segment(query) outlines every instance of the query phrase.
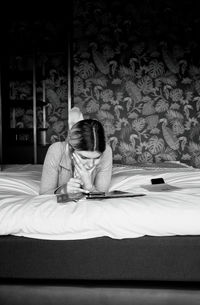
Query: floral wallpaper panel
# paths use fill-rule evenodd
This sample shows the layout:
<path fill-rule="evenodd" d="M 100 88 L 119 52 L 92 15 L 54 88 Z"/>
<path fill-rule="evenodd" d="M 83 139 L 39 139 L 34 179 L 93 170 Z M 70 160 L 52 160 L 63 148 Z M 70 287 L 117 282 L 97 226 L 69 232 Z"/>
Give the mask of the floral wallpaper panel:
<path fill-rule="evenodd" d="M 137 4 L 132 1 L 112 1 L 108 3 L 104 1 L 75 1 L 74 23 L 74 105 L 79 107 L 86 117 L 95 117 L 103 123 L 108 140 L 113 150 L 115 162 L 124 164 L 149 163 L 168 161 L 177 161 L 184 162 L 195 167 L 200 167 L 200 65 L 198 37 L 196 31 L 200 23 L 200 19 L 195 13 L 195 6 L 185 0 L 177 8 L 173 1 L 141 1 Z M 187 14 L 189 7 L 194 14 Z"/>

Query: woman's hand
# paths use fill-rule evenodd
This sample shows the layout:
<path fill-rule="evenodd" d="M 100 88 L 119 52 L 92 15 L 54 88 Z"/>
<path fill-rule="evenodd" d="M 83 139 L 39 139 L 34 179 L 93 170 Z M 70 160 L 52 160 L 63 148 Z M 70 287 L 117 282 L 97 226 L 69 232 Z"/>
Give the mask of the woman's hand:
<path fill-rule="evenodd" d="M 88 193 L 88 191 L 87 191 L 82 188 L 82 181 L 78 178 L 70 178 L 70 179 L 63 189 L 62 190 L 61 193 L 66 193 L 70 194 L 71 192 L 71 194 L 78 193 Z"/>
<path fill-rule="evenodd" d="M 82 185 L 84 189 L 88 191 L 92 191 L 93 187 L 93 182 L 92 175 L 94 170 L 96 166 L 94 164 L 91 169 L 86 169 L 79 156 L 74 153 L 73 156 L 74 163 L 75 165 L 75 169 L 78 175 L 79 179 L 81 179 Z"/>

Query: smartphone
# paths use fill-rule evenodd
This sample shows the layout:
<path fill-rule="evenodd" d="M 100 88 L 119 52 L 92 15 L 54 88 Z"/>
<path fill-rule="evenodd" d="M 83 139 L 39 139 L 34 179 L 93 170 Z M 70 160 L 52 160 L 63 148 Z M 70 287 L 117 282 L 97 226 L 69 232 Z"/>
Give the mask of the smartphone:
<path fill-rule="evenodd" d="M 152 185 L 157 184 L 164 184 L 165 182 L 163 178 L 153 178 L 155 179 L 151 179 L 151 183 Z"/>

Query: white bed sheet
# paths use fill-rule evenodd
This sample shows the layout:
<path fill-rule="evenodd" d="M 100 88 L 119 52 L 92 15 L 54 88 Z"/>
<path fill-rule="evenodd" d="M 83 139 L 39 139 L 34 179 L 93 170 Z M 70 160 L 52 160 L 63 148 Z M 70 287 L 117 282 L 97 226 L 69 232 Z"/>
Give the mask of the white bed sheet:
<path fill-rule="evenodd" d="M 146 196 L 141 197 L 99 200 L 89 200 L 83 199 L 78 202 L 70 202 L 66 204 L 58 204 L 55 195 L 38 195 L 42 166 L 40 165 L 26 165 L 22 166 L 8 166 L 0 174 L 0 235 L 12 235 L 43 239 L 69 240 L 84 239 L 105 236 L 117 239 L 128 238 L 137 238 L 145 235 L 158 236 L 185 235 L 200 235 L 200 170 L 189 167 L 183 168 L 156 169 L 152 168 L 130 168 L 121 166 L 113 168 L 113 173 L 110 191 L 117 189 L 124 191 L 129 191 L 137 193 L 145 193 Z M 171 192 L 150 192 L 141 186 L 145 184 L 150 184 L 150 179 L 160 177 L 164 178 L 165 182 L 181 188 Z"/>

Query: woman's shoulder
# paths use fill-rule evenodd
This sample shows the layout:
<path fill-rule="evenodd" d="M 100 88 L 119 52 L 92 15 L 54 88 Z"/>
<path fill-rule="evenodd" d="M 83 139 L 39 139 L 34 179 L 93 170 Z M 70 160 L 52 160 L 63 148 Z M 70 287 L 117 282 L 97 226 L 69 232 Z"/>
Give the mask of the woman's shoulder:
<path fill-rule="evenodd" d="M 102 171 L 106 169 L 107 171 L 107 169 L 111 169 L 112 167 L 113 160 L 112 155 L 112 150 L 109 144 L 106 144 L 106 148 L 102 155 L 102 157 L 100 162 L 97 166 L 97 170 L 100 171 Z"/>
<path fill-rule="evenodd" d="M 111 159 L 112 159 L 112 150 L 109 144 L 106 144 L 106 148 L 104 152 L 103 151 L 103 155 L 102 158 L 103 156 L 102 160 L 107 160 L 107 161 Z"/>
<path fill-rule="evenodd" d="M 62 154 L 66 145 L 65 141 L 61 142 L 56 142 L 51 144 L 48 149 L 48 153 L 50 154 L 54 154 L 58 155 Z"/>

